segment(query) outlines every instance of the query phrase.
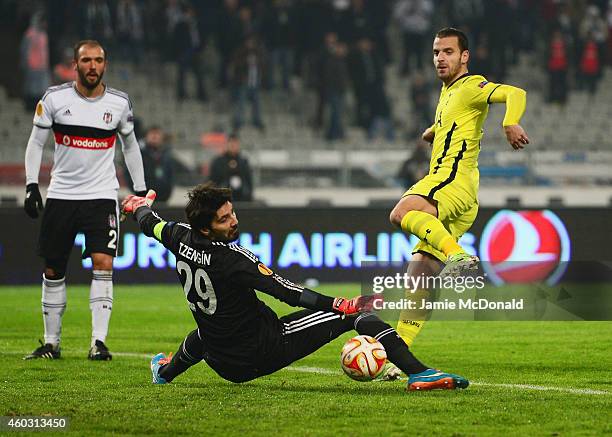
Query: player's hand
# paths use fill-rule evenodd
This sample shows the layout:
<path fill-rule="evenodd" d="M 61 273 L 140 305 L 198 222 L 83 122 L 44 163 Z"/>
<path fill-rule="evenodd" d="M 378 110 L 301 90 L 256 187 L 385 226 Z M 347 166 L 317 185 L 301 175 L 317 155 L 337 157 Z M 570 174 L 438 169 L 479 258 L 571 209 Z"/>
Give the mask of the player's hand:
<path fill-rule="evenodd" d="M 435 136 L 435 132 L 429 127 L 424 131 L 422 135 L 422 139 L 426 142 L 431 143 L 434 141 Z"/>
<path fill-rule="evenodd" d="M 516 150 L 524 149 L 524 145 L 529 144 L 529 139 L 526 133 L 522 127 L 518 124 L 516 125 L 505 126 L 504 129 L 507 140 L 512 147 Z"/>
<path fill-rule="evenodd" d="M 31 183 L 26 186 L 26 195 L 24 205 L 24 209 L 27 215 L 32 218 L 37 218 L 39 215 L 39 211 L 42 211 L 44 207 L 43 201 L 40 193 L 39 188 L 37 183 Z"/>
<path fill-rule="evenodd" d="M 153 203 L 156 197 L 156 192 L 153 190 L 149 190 L 144 198 L 142 197 L 134 195 L 130 195 L 126 197 L 123 201 L 121 205 L 121 210 L 122 214 L 131 214 L 135 213 L 137 209 L 143 206 L 147 206 L 150 207 Z"/>
<path fill-rule="evenodd" d="M 360 296 L 350 299 L 339 297 L 334 299 L 333 306 L 334 310 L 345 315 L 352 315 L 364 312 L 372 311 L 375 307 L 375 302 L 379 302 L 383 299 L 381 294 L 373 294 L 375 295 Z"/>

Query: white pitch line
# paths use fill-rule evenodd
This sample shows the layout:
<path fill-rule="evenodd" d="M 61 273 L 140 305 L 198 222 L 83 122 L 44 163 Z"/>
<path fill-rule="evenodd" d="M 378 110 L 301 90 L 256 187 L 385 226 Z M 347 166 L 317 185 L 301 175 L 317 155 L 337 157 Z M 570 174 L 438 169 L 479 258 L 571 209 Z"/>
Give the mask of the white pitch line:
<path fill-rule="evenodd" d="M 472 383 L 472 385 L 482 386 L 501 387 L 505 388 L 529 390 L 544 391 L 555 391 L 576 394 L 599 395 L 607 395 L 612 394 L 608 391 L 589 389 L 569 388 L 563 387 L 545 386 L 526 384 L 513 384 L 495 383 L 477 382 Z"/>
<path fill-rule="evenodd" d="M 581 388 L 546 386 L 527 384 L 490 383 L 474 381 L 470 381 L 470 385 L 488 387 L 540 391 L 552 391 L 585 395 L 610 395 L 612 392 L 601 390 Z M 281 370 L 305 373 L 332 375 L 342 375 L 341 371 L 336 371 L 325 368 L 309 366 L 290 366 Z M 152 354 L 121 352 L 112 352 L 113 355 L 118 356 L 138 358 L 149 359 L 154 355 Z M 406 380 L 406 378 L 401 379 Z"/>
<path fill-rule="evenodd" d="M 290 366 L 283 369 L 284 370 L 306 373 L 313 373 L 331 375 L 340 375 L 343 373 L 329 369 L 316 367 L 304 366 Z"/>
<path fill-rule="evenodd" d="M 124 352 L 112 352 L 110 353 L 114 356 L 121 356 L 128 357 L 141 358 L 148 359 L 150 360 L 155 354 L 136 353 Z"/>
<path fill-rule="evenodd" d="M 470 385 L 479 386 L 484 386 L 502 388 L 506 388 L 541 391 L 554 391 L 571 393 L 575 394 L 598 395 L 608 395 L 612 394 L 611 392 L 602 390 L 588 389 L 571 388 L 525 384 L 511 384 L 497 383 L 475 382 L 470 382 Z M 301 366 L 290 366 L 284 369 L 287 370 L 306 373 L 315 373 L 331 375 L 341 375 L 341 372 L 331 370 L 325 368 Z M 401 380 L 407 380 L 407 378 L 401 378 Z"/>

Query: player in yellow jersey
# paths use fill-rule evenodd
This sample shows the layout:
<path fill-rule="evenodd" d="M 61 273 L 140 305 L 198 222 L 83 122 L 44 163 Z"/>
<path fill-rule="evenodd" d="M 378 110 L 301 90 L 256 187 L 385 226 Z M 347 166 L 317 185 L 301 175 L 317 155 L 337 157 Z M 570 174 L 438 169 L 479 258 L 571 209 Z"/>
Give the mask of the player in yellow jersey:
<path fill-rule="evenodd" d="M 479 179 L 478 158 L 484 123 L 491 103 L 506 103 L 506 111 L 503 126 L 507 140 L 515 150 L 519 150 L 529 143 L 529 138 L 519 123 L 526 106 L 526 91 L 512 86 L 488 82 L 483 76 L 468 73 L 469 50 L 467 37 L 461 30 L 445 27 L 436 34 L 433 44 L 433 61 L 438 77 L 443 83 L 433 125 L 422 134 L 423 139 L 432 144 L 432 155 L 428 175 L 408 189 L 391 212 L 390 221 L 405 232 L 418 236 L 421 240 L 414 248 L 412 260 L 408 268 L 408 275 L 415 276 L 456 275 L 466 269 L 476 269 L 479 259 L 469 254 L 458 244 L 458 240 L 471 226 L 477 216 Z M 425 322 L 406 315 L 400 318 L 397 330 L 409 347 Z"/>

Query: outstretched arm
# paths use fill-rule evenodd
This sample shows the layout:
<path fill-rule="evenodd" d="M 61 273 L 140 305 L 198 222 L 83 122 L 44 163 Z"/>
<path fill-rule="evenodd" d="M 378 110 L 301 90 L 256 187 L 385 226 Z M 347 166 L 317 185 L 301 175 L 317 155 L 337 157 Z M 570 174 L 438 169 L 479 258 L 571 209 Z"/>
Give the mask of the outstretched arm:
<path fill-rule="evenodd" d="M 178 234 L 182 231 L 187 231 L 188 226 L 182 223 L 168 222 L 150 208 L 155 199 L 156 194 L 154 190 L 149 190 L 146 197 L 142 197 L 130 195 L 122 202 L 122 216 L 128 214 L 132 214 L 138 223 L 143 233 L 147 236 L 157 240 L 172 253 L 177 254 L 177 247 L 179 243 L 179 238 Z"/>
<path fill-rule="evenodd" d="M 506 103 L 506 112 L 502 123 L 508 143 L 516 150 L 523 149 L 525 144 L 529 144 L 529 139 L 526 133 L 519 123 L 526 107 L 526 92 L 522 89 L 508 85 L 502 84 L 497 86 L 488 99 L 490 103 Z"/>
<path fill-rule="evenodd" d="M 236 249 L 236 262 L 232 264 L 234 271 L 231 276 L 239 285 L 255 289 L 270 295 L 292 306 L 298 306 L 314 310 L 330 312 L 345 315 L 357 314 L 362 311 L 368 311 L 372 309 L 373 301 L 373 296 L 361 296 L 351 299 L 330 297 L 296 284 L 273 272 L 256 258 L 245 255 L 245 249 Z"/>

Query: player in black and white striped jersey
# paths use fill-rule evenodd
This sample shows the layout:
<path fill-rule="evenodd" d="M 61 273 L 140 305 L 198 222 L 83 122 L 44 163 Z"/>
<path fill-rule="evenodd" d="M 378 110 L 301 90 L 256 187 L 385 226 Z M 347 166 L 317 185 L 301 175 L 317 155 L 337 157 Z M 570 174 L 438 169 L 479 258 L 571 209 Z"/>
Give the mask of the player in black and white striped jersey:
<path fill-rule="evenodd" d="M 414 357 L 395 330 L 372 313 L 373 296 L 361 296 L 351 299 L 329 297 L 298 285 L 273 272 L 252 253 L 234 242 L 238 237 L 238 221 L 231 202 L 231 190 L 206 184 L 195 187 L 189 194 L 189 201 L 185 210 L 189 224 L 164 221 L 150 207 L 155 193 L 151 191 L 147 198 L 130 196 L 122 202 L 124 213 L 133 213 L 144 233 L 160 242 L 176 256 L 176 270 L 198 329 L 189 333 L 172 359 L 159 353 L 152 359 L 153 383 L 168 383 L 195 364 L 203 360 L 222 377 L 233 382 L 244 382 L 272 373 L 310 354 L 344 333 L 354 329 L 360 334 L 372 336 L 382 343 L 389 359 L 408 375 L 420 374 L 431 370 Z M 257 298 L 255 290 L 264 292 L 292 306 L 308 308 L 279 318 L 270 308 Z M 455 388 L 448 386 L 432 388 Z"/>

